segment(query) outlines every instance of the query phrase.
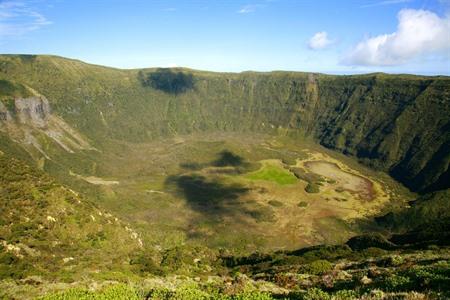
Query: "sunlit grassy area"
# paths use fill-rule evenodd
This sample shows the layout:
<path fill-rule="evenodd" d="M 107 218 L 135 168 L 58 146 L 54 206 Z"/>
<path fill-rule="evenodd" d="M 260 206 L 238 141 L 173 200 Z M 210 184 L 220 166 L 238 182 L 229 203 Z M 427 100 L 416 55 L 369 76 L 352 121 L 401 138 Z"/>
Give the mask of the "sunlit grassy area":
<path fill-rule="evenodd" d="M 295 184 L 298 180 L 292 173 L 285 169 L 281 166 L 267 162 L 257 171 L 249 174 L 245 177 L 252 180 L 260 180 L 271 181 L 281 185 Z"/>

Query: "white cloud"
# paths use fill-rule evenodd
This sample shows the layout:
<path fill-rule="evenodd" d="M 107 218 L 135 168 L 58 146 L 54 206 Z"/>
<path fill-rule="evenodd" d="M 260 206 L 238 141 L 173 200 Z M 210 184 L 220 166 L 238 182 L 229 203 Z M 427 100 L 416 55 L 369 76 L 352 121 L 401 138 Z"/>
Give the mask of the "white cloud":
<path fill-rule="evenodd" d="M 237 12 L 241 14 L 245 14 L 254 12 L 259 8 L 263 6 L 261 5 L 247 5 L 243 6 L 241 9 L 240 8 Z"/>
<path fill-rule="evenodd" d="M 6 1 L 0 3 L 0 37 L 13 36 L 17 36 L 22 35 L 28 32 L 36 30 L 44 26 L 48 25 L 53 23 L 48 20 L 40 13 L 33 8 L 24 2 L 16 1 Z"/>
<path fill-rule="evenodd" d="M 365 8 L 379 6 L 393 5 L 398 4 L 407 3 L 412 1 L 410 0 L 387 0 L 383 1 L 380 1 L 364 5 L 361 6 L 361 8 Z"/>
<path fill-rule="evenodd" d="M 315 50 L 319 50 L 324 49 L 333 44 L 333 41 L 328 38 L 328 36 L 327 32 L 323 31 L 319 32 L 318 32 L 309 40 L 308 45 L 309 48 Z"/>
<path fill-rule="evenodd" d="M 429 55 L 443 55 L 450 56 L 450 16 L 442 18 L 430 11 L 425 10 L 403 9 L 398 14 L 398 24 L 396 32 L 372 37 L 358 43 L 342 61 L 344 64 L 353 65 L 366 65 L 377 66 L 399 65 L 419 57 Z"/>
<path fill-rule="evenodd" d="M 243 7 L 239 10 L 237 12 L 241 14 L 245 14 L 248 13 L 253 12 L 255 11 L 255 7 L 254 7 L 250 5 L 247 5 Z"/>

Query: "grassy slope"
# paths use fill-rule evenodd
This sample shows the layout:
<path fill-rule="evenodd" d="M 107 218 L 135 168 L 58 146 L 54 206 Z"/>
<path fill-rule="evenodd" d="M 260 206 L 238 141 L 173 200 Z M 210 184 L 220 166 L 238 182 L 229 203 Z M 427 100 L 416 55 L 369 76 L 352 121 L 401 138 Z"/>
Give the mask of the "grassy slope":
<path fill-rule="evenodd" d="M 403 232 L 427 225 L 436 221 L 450 219 L 450 189 L 440 191 L 431 193 L 421 196 L 416 200 L 411 203 L 411 207 L 404 210 L 391 212 L 383 217 L 378 218 L 378 222 L 384 226 Z"/>
<path fill-rule="evenodd" d="M 126 224 L 77 195 L 76 193 L 54 181 L 54 179 L 16 159 L 0 153 L 0 278 L 20 279 L 31 276 L 39 276 L 40 280 L 53 279 L 72 281 L 99 271 L 124 270 L 122 264 L 133 250 L 139 249 L 138 241 L 132 237 L 130 232 L 125 229 Z"/>

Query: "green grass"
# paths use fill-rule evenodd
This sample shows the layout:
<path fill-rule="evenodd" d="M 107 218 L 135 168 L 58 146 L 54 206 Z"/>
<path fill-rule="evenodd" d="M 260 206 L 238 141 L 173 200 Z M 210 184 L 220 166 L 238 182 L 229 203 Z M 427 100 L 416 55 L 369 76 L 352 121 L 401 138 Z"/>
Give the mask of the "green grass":
<path fill-rule="evenodd" d="M 19 84 L 12 82 L 8 80 L 1 80 L 0 78 L 0 98 L 3 97 L 7 96 L 18 97 L 27 97 L 32 96 L 32 94 L 26 87 L 21 84 Z"/>
<path fill-rule="evenodd" d="M 261 169 L 255 172 L 249 174 L 244 177 L 253 180 L 259 180 L 270 181 L 276 183 L 280 185 L 285 185 L 294 184 L 298 181 L 296 177 L 290 172 L 282 167 L 270 164 L 265 164 Z"/>

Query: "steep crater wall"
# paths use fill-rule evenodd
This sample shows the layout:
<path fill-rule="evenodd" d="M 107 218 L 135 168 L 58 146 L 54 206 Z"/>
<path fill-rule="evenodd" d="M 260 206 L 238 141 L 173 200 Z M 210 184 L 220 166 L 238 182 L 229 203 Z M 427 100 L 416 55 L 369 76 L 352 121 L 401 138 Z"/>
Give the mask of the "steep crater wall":
<path fill-rule="evenodd" d="M 163 137 L 200 131 L 220 131 L 261 132 L 283 135 L 307 135 L 325 146 L 355 157 L 371 167 L 386 171 L 416 192 L 449 188 L 450 136 L 450 78 L 377 74 L 341 76 L 287 72 L 257 73 L 247 72 L 238 74 L 204 72 L 182 69 L 174 71 L 192 75 L 193 87 L 173 94 L 142 82 L 142 78 L 148 78 L 157 69 L 135 70 L 120 70 L 85 64 L 81 62 L 55 57 L 38 56 L 29 59 L 13 56 L 1 56 L 0 61 L 0 78 L 10 78 L 28 85 L 37 90 L 48 98 L 54 111 L 67 122 L 89 137 L 96 144 L 108 138 L 137 142 Z"/>

